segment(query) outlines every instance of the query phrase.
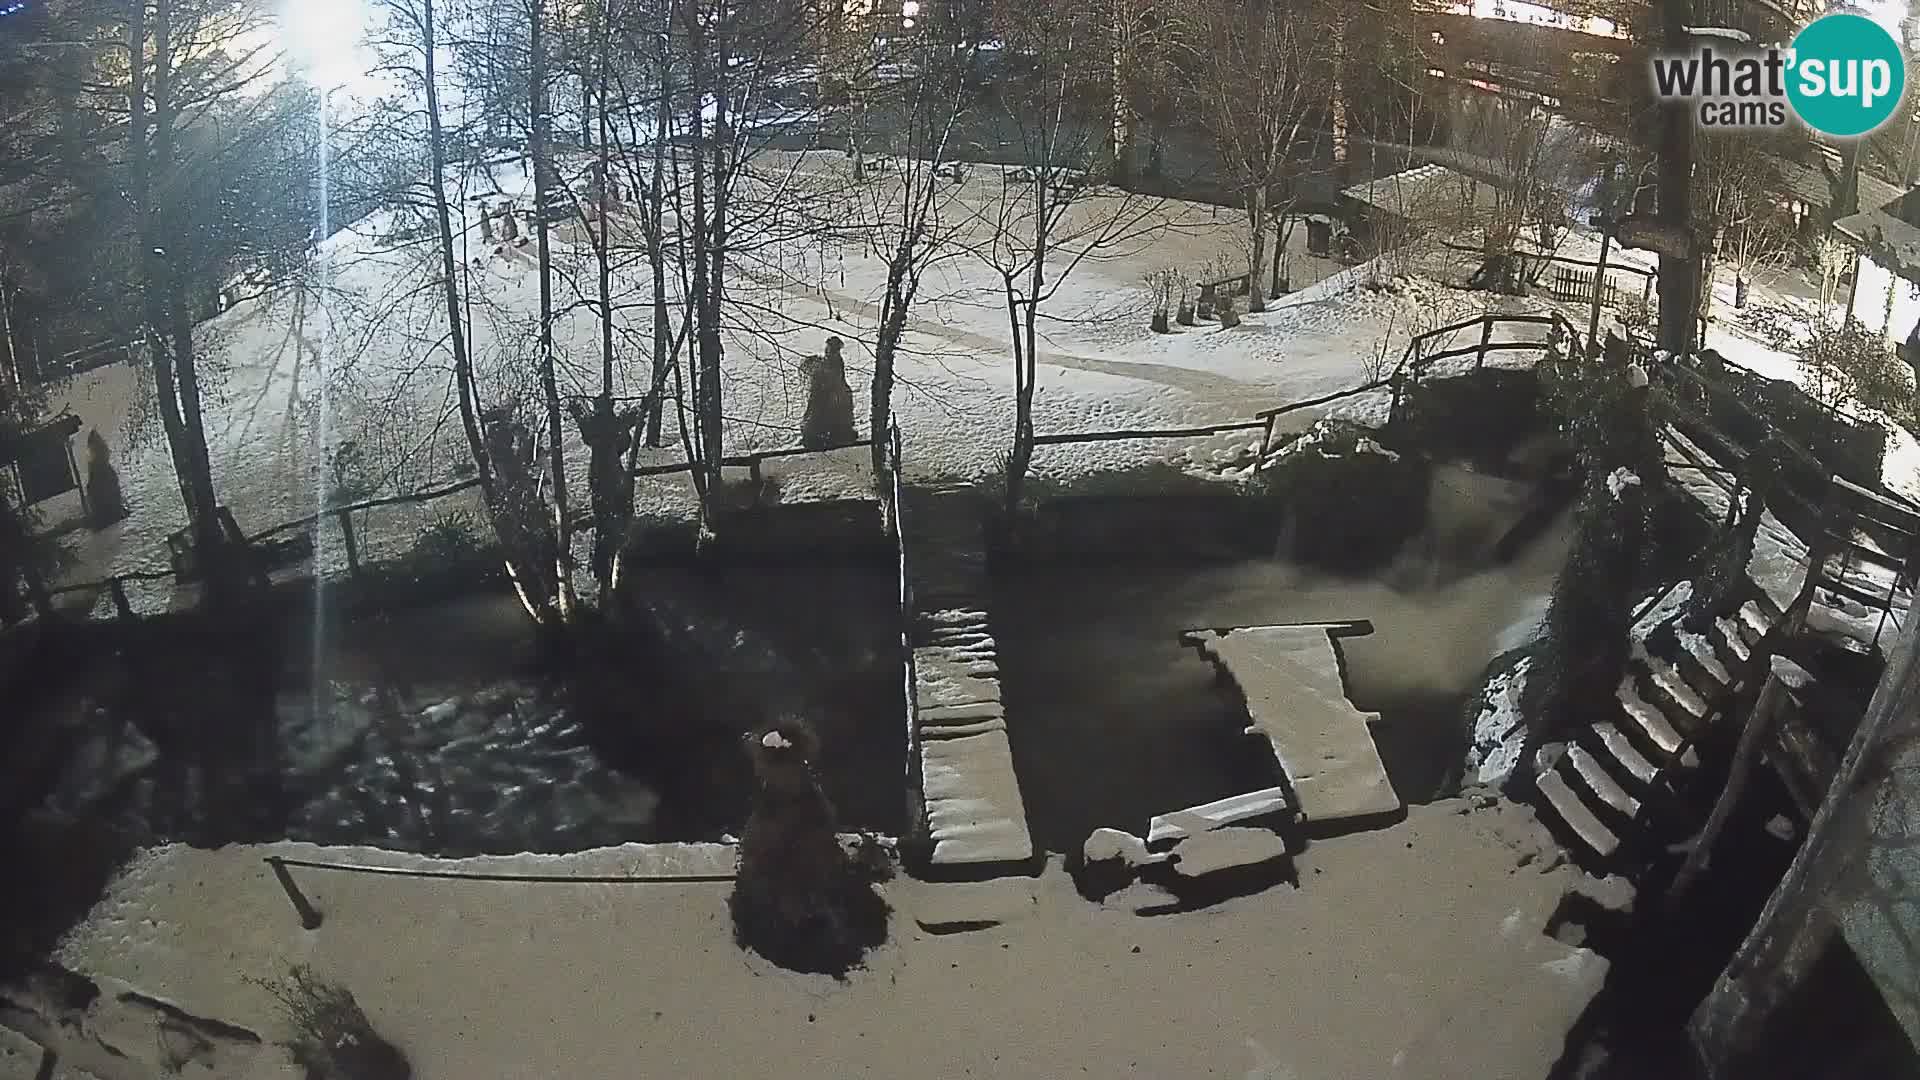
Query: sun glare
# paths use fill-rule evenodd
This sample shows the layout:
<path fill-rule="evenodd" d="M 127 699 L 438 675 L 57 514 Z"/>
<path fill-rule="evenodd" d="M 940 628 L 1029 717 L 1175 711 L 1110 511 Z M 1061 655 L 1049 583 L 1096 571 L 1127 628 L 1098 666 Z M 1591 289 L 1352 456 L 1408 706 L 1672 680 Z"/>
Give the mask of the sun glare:
<path fill-rule="evenodd" d="M 280 0 L 278 21 L 289 68 L 318 86 L 328 88 L 358 85 L 366 80 L 369 65 L 364 41 L 368 10 L 362 0 Z"/>

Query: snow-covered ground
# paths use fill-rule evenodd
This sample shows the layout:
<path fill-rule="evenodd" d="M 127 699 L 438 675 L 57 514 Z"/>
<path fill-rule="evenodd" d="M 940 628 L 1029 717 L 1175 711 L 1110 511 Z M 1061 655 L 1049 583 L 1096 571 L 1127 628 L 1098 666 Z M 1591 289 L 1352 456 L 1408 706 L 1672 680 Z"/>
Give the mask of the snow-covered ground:
<path fill-rule="evenodd" d="M 260 857 L 268 853 L 388 865 L 431 861 L 362 849 L 164 847 L 138 858 L 58 952 L 60 961 L 87 975 L 113 977 L 192 1012 L 284 1038 L 273 1002 L 256 982 L 303 961 L 352 990 L 380 1032 L 407 1053 L 420 1080 L 561 1076 L 894 1077 L 1221 1077 L 1305 1080 L 1543 1076 L 1562 1051 L 1566 1028 L 1598 987 L 1606 962 L 1541 934 L 1561 894 L 1579 879 L 1522 806 L 1454 801 L 1411 808 L 1408 820 L 1391 828 L 1312 843 L 1296 862 L 1301 881 L 1192 913 L 1144 919 L 1131 890 L 1096 906 L 1080 898 L 1056 866 L 1038 878 L 994 883 L 1018 902 L 996 906 L 1002 925 L 971 933 L 932 934 L 918 920 L 967 906 L 970 886 L 897 880 L 885 888 L 895 910 L 890 941 L 844 984 L 775 969 L 733 946 L 724 884 L 546 884 L 429 880 L 294 870 L 325 922 L 305 932 Z M 485 869 L 550 874 L 645 874 L 653 861 L 673 860 L 670 871 L 708 870 L 724 861 L 664 844 L 560 857 L 487 859 Z M 271 1044 L 241 1080 L 294 1075 Z"/>
<path fill-rule="evenodd" d="M 329 506 L 328 453 L 345 440 L 360 444 L 378 493 L 415 491 L 451 480 L 464 457 L 431 242 L 392 243 L 396 217 L 381 212 L 320 245 L 311 288 L 244 302 L 198 329 L 198 344 L 217 376 L 206 423 L 217 488 L 244 530 L 255 532 Z M 1365 382 L 1371 356 L 1396 361 L 1413 331 L 1486 309 L 1486 297 L 1404 278 L 1389 292 L 1367 287 L 1380 276 L 1366 267 L 1334 275 L 1335 265 L 1294 252 L 1293 280 L 1318 282 L 1232 330 L 1206 324 L 1160 336 L 1149 331 L 1147 273 L 1172 267 L 1202 279 L 1237 257 L 1241 219 L 1229 210 L 1171 200 L 1144 206 L 1100 193 L 1076 210 L 1082 220 L 1120 211 L 1139 217 L 1119 241 L 1059 277 L 1043 311 L 1035 427 L 1044 432 L 1201 425 L 1247 419 L 1258 409 Z M 974 168 L 949 209 L 959 226 L 955 245 L 928 270 L 899 359 L 895 400 L 912 477 L 981 477 L 1000 469 L 1013 427 L 1013 374 L 999 273 L 968 248 L 988 226 L 1003 189 L 999 169 Z M 798 362 L 834 333 L 848 341 L 849 379 L 863 406 L 885 265 L 863 245 L 802 238 L 768 245 L 741 259 L 725 352 L 727 439 L 730 453 L 794 445 L 805 398 Z M 166 563 L 165 535 L 185 525 L 168 455 L 151 422 L 134 438 L 127 429 L 148 394 L 135 370 L 111 366 L 75 377 L 55 401 L 109 438 L 134 515 L 116 528 L 86 538 L 72 581 Z M 461 241 L 472 292 L 471 337 L 485 400 L 518 402 L 536 430 L 531 363 L 537 329 L 537 271 L 526 250 L 483 245 L 476 213 Z M 579 300 L 593 293 L 585 238 L 572 226 L 557 230 L 556 338 L 564 395 L 599 390 L 599 321 Z M 1244 453 L 1246 437 L 1042 447 L 1033 464 L 1037 475 L 1061 477 L 1163 462 L 1210 473 Z M 631 252 L 615 276 L 617 393 L 644 393 L 651 348 L 651 273 Z M 784 498 L 859 496 L 872 490 L 861 450 L 771 464 Z M 471 493 L 427 506 L 371 510 L 355 521 L 364 558 L 404 552 L 422 524 L 452 508 L 477 509 Z M 521 165 L 474 168 L 455 192 L 472 209 L 481 196 L 530 203 Z M 642 479 L 637 497 L 642 513 L 689 514 L 694 498 L 686 476 Z M 792 175 L 833 184 L 846 164 L 835 154 L 791 155 Z M 317 531 L 318 562 L 329 574 L 344 569 L 343 543 L 331 521 Z M 569 422 L 571 486 L 583 494 L 586 461 Z M 134 589 L 137 606 L 165 606 L 170 585 Z M 1363 417 L 1384 407 L 1379 394 L 1334 407 Z M 675 446 L 643 456 L 642 463 L 676 461 Z"/>

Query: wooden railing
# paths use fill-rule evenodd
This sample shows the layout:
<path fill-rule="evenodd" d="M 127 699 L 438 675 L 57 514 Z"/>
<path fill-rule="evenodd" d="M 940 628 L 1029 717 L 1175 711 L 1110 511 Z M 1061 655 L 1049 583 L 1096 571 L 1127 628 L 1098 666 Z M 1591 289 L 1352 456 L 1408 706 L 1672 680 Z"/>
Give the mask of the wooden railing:
<path fill-rule="evenodd" d="M 311 528 L 331 518 L 341 531 L 350 576 L 358 577 L 362 570 L 362 550 L 352 515 L 365 511 L 397 506 L 426 504 L 467 491 L 481 485 L 477 476 L 418 492 L 367 499 L 340 506 L 328 507 L 244 536 L 245 544 L 253 545 L 288 532 Z M 130 618 L 136 615 L 126 589 L 127 583 L 161 581 L 179 576 L 172 567 L 125 570 L 100 579 L 64 585 L 47 591 L 50 597 L 82 592 L 108 592 L 118 617 Z M 877 440 L 855 440 L 824 447 L 791 447 L 727 456 L 720 463 L 725 467 L 748 467 L 755 482 L 763 478 L 763 464 L 771 459 L 873 446 Z M 683 461 L 634 468 L 631 474 L 637 478 L 688 472 L 698 467 L 695 463 Z M 582 510 L 571 519 L 575 529 L 591 524 L 591 511 Z"/>
<path fill-rule="evenodd" d="M 1033 446 L 1040 446 L 1117 441 L 1209 437 L 1237 431 L 1262 430 L 1259 457 L 1264 460 L 1274 448 L 1277 419 L 1283 415 L 1387 388 L 1393 389 L 1391 415 L 1397 418 L 1406 392 L 1438 361 L 1471 354 L 1476 356 L 1475 371 L 1483 367 L 1488 352 L 1528 350 L 1545 351 L 1547 341 L 1493 340 L 1494 327 L 1502 324 L 1559 326 L 1577 350 L 1580 334 L 1564 316 L 1554 313 L 1545 316 L 1486 314 L 1421 334 L 1411 341 L 1393 373 L 1337 391 L 1256 411 L 1252 420 L 1178 428 L 1153 428 L 1051 433 L 1033 436 Z M 1424 344 L 1475 326 L 1483 327 L 1480 343 L 1455 349 L 1424 350 Z"/>
<path fill-rule="evenodd" d="M 1387 380 L 1393 390 L 1389 422 L 1402 420 L 1402 410 L 1408 398 L 1434 364 L 1446 360 L 1471 355 L 1475 358 L 1473 371 L 1484 369 L 1488 353 L 1508 351 L 1545 351 L 1551 342 L 1525 339 L 1495 340 L 1496 328 L 1507 326 L 1546 326 L 1566 335 L 1572 355 L 1581 355 L 1581 333 L 1565 316 L 1557 312 L 1541 315 L 1517 315 L 1490 313 L 1463 320 L 1419 334 L 1410 341 L 1400 362 Z M 1447 345 L 1458 333 L 1477 327 L 1481 330 L 1478 343 L 1455 347 Z"/>
<path fill-rule="evenodd" d="M 1889 623 L 1899 629 L 1894 610 L 1902 584 L 1910 585 L 1920 561 L 1920 508 L 1867 488 L 1835 472 L 1831 465 L 1730 389 L 1696 368 L 1689 357 L 1655 362 L 1647 352 L 1650 370 L 1685 441 L 1674 444 L 1691 468 L 1711 477 L 1728 492 L 1730 519 L 1753 480 L 1753 457 L 1712 422 L 1711 406 L 1729 408 L 1766 433 L 1766 441 L 1802 479 L 1798 484 L 1783 477 L 1768 487 L 1767 501 L 1776 518 L 1808 548 L 1808 577 L 1819 588 L 1879 611 L 1879 620 L 1868 647 L 1876 648 Z M 1849 574 L 1856 567 L 1876 568 L 1888 582 L 1884 589 L 1862 589 Z M 1862 532 L 1873 542 L 1862 542 Z"/>

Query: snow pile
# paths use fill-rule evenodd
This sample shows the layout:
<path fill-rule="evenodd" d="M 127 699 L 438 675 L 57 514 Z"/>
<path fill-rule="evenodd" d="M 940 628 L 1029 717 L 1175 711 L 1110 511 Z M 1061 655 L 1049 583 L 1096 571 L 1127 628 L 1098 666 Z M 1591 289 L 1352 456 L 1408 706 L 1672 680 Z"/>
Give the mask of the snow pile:
<path fill-rule="evenodd" d="M 1623 466 L 1615 469 L 1607 478 L 1607 486 L 1613 498 L 1617 500 L 1621 498 L 1625 490 L 1631 486 L 1639 486 L 1641 482 L 1640 476 Z"/>
<path fill-rule="evenodd" d="M 1362 433 L 1358 425 L 1348 420 L 1330 417 L 1316 421 L 1304 432 L 1272 452 L 1257 467 L 1262 470 L 1270 468 L 1295 455 L 1305 453 L 1328 460 L 1359 454 L 1378 456 L 1390 461 L 1398 461 L 1401 454 L 1385 447 L 1369 436 Z"/>
<path fill-rule="evenodd" d="M 1521 703 L 1531 658 L 1522 657 L 1511 668 L 1487 680 L 1484 694 L 1485 704 L 1475 719 L 1467 761 L 1479 784 L 1500 784 L 1509 776 L 1520 759 L 1526 733 Z"/>

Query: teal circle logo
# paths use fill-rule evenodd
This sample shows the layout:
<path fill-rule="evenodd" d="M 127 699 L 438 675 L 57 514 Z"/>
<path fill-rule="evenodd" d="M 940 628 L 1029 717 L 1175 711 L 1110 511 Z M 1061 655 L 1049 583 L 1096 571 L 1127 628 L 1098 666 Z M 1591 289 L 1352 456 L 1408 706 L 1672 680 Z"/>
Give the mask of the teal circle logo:
<path fill-rule="evenodd" d="M 1794 37 L 1786 94 L 1796 114 L 1813 130 L 1835 137 L 1861 136 L 1878 128 L 1892 116 L 1905 90 L 1905 67 L 1899 45 L 1885 28 L 1868 18 L 1853 14 L 1832 14 L 1816 20 Z"/>

